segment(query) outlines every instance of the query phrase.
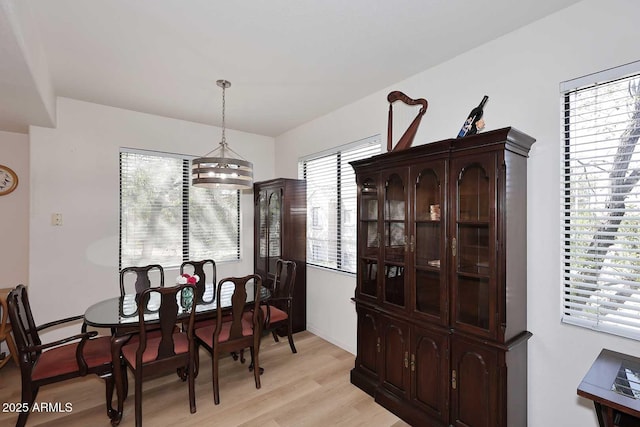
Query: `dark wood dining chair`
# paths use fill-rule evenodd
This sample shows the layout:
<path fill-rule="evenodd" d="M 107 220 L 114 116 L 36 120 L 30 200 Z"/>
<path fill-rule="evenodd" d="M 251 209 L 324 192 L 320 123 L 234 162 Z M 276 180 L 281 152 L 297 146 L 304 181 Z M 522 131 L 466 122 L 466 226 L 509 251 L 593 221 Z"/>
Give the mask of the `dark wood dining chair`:
<path fill-rule="evenodd" d="M 29 408 L 20 412 L 16 426 L 25 425 L 38 392 L 41 386 L 91 374 L 97 375 L 105 380 L 107 414 L 111 419 L 115 414 L 112 404 L 114 385 L 111 350 L 111 338 L 106 336 L 97 337 L 97 331 L 86 332 L 43 344 L 38 333 L 48 328 L 83 319 L 83 316 L 76 316 L 47 323 L 36 327 L 29 302 L 26 286 L 19 285 L 8 294 L 7 305 L 19 356 L 22 388 L 21 395 L 22 408 Z"/>
<path fill-rule="evenodd" d="M 196 301 L 194 297 L 195 287 L 189 284 L 168 287 L 148 288 L 141 292 L 138 304 L 138 341 L 130 342 L 123 346 L 122 353 L 125 362 L 134 375 L 135 381 L 135 426 L 142 426 L 142 385 L 144 378 L 150 376 L 176 369 L 186 372 L 185 378 L 188 382 L 188 391 L 191 414 L 196 412 L 195 390 L 194 383 L 196 361 L 195 356 L 194 326 Z M 149 333 L 144 315 L 159 318 L 160 335 Z M 176 329 L 176 325 L 187 320 L 186 331 Z"/>
<path fill-rule="evenodd" d="M 120 270 L 120 289 L 121 297 L 127 293 L 133 293 L 138 294 L 151 287 L 164 287 L 164 270 L 162 266 L 158 264 L 152 264 L 144 266 L 132 266 L 126 267 Z M 133 289 L 128 286 L 135 277 Z"/>
<path fill-rule="evenodd" d="M 262 312 L 259 308 L 262 283 L 261 276 L 253 274 L 243 277 L 229 277 L 219 281 L 216 294 L 217 308 L 215 325 L 206 326 L 195 330 L 195 334 L 198 345 L 202 346 L 212 355 L 212 371 L 214 403 L 218 405 L 220 401 L 219 390 L 219 360 L 220 354 L 240 351 L 248 347 L 250 348 L 255 384 L 257 389 L 261 388 L 259 368 L 259 347 L 263 322 Z M 231 306 L 228 310 L 221 307 L 223 284 L 228 283 L 233 284 L 233 292 L 231 298 Z M 247 291 L 247 284 L 253 282 L 254 301 L 249 304 L 249 295 Z M 252 315 L 247 317 L 245 313 L 250 311 Z"/>
<path fill-rule="evenodd" d="M 215 261 L 211 259 L 204 259 L 206 260 L 196 261 L 191 260 L 183 262 L 180 267 L 180 274 L 186 273 L 192 276 L 197 275 L 199 279 L 196 284 L 196 303 L 211 302 L 215 296 L 217 275 Z M 213 286 L 213 291 L 211 301 L 204 301 L 203 297 L 205 292 L 205 286 L 207 279 Z"/>
<path fill-rule="evenodd" d="M 139 295 L 145 290 L 154 287 L 164 287 L 164 270 L 162 266 L 158 264 L 152 264 L 144 266 L 131 266 L 123 268 L 120 272 L 120 293 L 122 297 L 127 293 Z M 154 325 L 149 327 L 147 331 L 155 331 L 158 327 Z M 139 338 L 133 334 L 131 343 L 135 342 Z M 157 331 L 153 334 L 159 334 Z"/>
<path fill-rule="evenodd" d="M 268 287 L 272 296 L 261 306 L 264 316 L 265 330 L 271 331 L 274 341 L 279 342 L 278 335 L 284 336 L 286 335 L 292 352 L 297 353 L 294 343 L 292 334 L 293 296 L 297 264 L 293 261 L 278 259 L 276 263 L 275 277 Z"/>

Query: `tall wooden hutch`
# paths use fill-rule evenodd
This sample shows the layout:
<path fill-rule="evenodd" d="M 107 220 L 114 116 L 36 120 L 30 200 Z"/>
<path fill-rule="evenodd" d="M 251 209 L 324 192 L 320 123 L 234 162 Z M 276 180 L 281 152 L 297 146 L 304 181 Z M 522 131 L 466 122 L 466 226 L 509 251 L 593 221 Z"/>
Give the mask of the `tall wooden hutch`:
<path fill-rule="evenodd" d="M 278 178 L 272 180 L 254 183 L 254 272 L 262 277 L 264 284 L 274 279 L 276 262 L 278 258 L 295 261 L 297 265 L 296 270 L 296 281 L 294 286 L 293 305 L 293 332 L 298 332 L 306 329 L 306 182 L 302 180 Z"/>
<path fill-rule="evenodd" d="M 527 341 L 532 334 L 526 330 L 527 310 L 526 220 L 527 156 L 534 139 L 512 128 L 505 128 L 461 139 L 449 139 L 353 162 L 358 188 L 358 265 L 355 298 L 358 322 L 356 362 L 351 374 L 351 382 L 374 397 L 376 401 L 413 425 L 420 426 L 521 427 L 527 424 Z"/>

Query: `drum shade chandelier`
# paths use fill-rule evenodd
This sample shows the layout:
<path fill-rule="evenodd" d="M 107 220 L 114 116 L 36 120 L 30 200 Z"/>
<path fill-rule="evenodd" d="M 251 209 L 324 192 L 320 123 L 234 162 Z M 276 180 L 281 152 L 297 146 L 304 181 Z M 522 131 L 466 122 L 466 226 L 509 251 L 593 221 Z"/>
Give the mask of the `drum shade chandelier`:
<path fill-rule="evenodd" d="M 252 163 L 244 159 L 229 147 L 226 141 L 225 132 L 225 90 L 230 87 L 231 83 L 226 80 L 217 80 L 217 85 L 222 88 L 222 137 L 218 147 L 204 156 L 192 160 L 192 185 L 199 187 L 210 188 L 233 189 L 243 190 L 252 188 L 253 174 L 253 167 Z M 228 152 L 237 158 L 228 157 Z"/>

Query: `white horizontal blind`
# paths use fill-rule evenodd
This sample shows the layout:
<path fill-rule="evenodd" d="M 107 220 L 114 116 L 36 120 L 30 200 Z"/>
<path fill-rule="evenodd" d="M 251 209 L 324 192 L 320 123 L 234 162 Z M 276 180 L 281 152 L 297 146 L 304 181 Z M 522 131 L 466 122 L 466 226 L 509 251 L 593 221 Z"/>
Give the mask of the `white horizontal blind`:
<path fill-rule="evenodd" d="M 640 340 L 640 184 L 640 157 L 638 145 L 640 134 L 640 62 L 632 74 L 614 76 L 613 70 L 606 70 L 606 80 L 599 74 L 591 76 L 591 85 L 571 87 L 571 81 L 563 85 L 564 115 L 564 147 L 562 171 L 563 181 L 562 195 L 563 259 L 563 322 L 570 323 Z M 619 71 L 629 73 L 629 64 Z M 585 77 L 574 82 L 585 85 Z"/>
<path fill-rule="evenodd" d="M 228 190 L 201 188 L 189 185 L 189 212 L 188 259 L 195 260 L 212 259 L 218 262 L 236 260 L 240 259 L 240 213 L 239 190 Z M 189 182 L 191 170 L 187 170 L 186 182 Z"/>
<path fill-rule="evenodd" d="M 178 266 L 183 260 L 197 260 L 211 258 L 218 262 L 239 259 L 240 248 L 239 235 L 239 195 L 237 190 L 215 190 L 191 187 L 190 182 L 190 157 L 172 154 L 123 150 L 120 155 L 120 267 L 153 264 L 160 264 L 166 267 Z"/>
<path fill-rule="evenodd" d="M 300 163 L 300 175 L 307 183 L 307 263 L 346 272 L 356 273 L 356 195 L 357 191 L 354 172 L 349 162 L 369 157 L 380 153 L 380 139 L 378 135 L 339 148 L 302 159 Z"/>

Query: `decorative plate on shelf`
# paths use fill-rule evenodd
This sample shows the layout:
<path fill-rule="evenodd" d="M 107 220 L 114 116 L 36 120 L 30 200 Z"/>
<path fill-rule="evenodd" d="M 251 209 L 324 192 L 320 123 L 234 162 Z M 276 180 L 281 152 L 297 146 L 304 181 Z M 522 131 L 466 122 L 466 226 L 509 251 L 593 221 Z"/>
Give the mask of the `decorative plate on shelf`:
<path fill-rule="evenodd" d="M 18 183 L 18 177 L 16 173 L 10 168 L 8 166 L 0 165 L 0 196 L 6 195 L 12 192 L 17 187 Z"/>

